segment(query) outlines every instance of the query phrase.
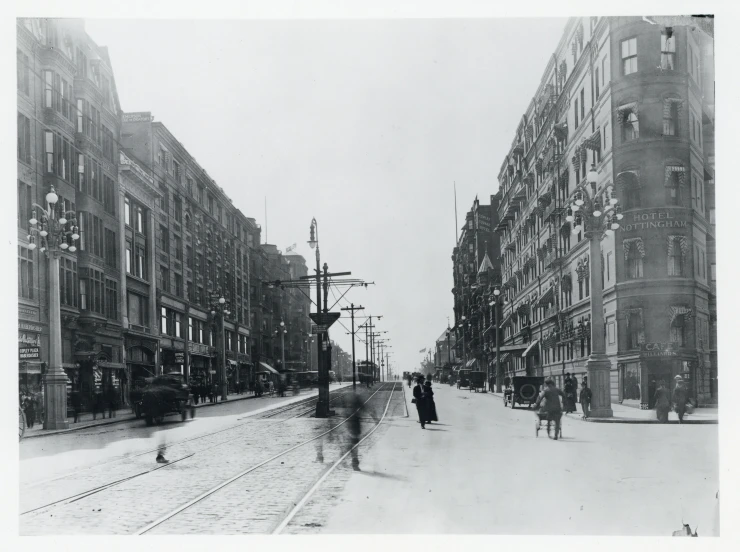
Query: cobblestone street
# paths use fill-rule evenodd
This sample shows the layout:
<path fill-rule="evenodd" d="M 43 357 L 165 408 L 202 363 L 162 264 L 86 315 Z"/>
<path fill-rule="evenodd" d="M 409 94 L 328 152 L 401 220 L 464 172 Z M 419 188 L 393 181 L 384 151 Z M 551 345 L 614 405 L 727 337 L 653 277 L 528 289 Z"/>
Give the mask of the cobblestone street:
<path fill-rule="evenodd" d="M 245 418 L 232 427 L 167 446 L 168 466 L 154 463 L 155 452 L 110 461 L 42 484 L 24 486 L 21 491 L 21 521 L 21 534 L 127 534 L 136 532 L 172 510 L 196 498 L 237 474 L 256 468 L 214 495 L 204 499 L 171 519 L 154 528 L 153 533 L 262 533 L 271 531 L 280 518 L 323 473 L 329 464 L 350 446 L 343 424 L 344 418 L 352 413 L 351 406 L 345 405 L 347 395 L 341 395 L 333 404 L 338 416 L 322 420 L 293 415 L 306 411 L 305 406 L 268 419 Z M 363 427 L 375 425 L 373 419 L 380 416 L 391 395 L 377 385 L 373 390 L 360 389 L 361 401 L 369 401 L 363 412 Z M 318 437 L 322 444 L 325 463 L 316 462 L 316 446 L 310 441 Z M 398 389 L 394 401 L 394 413 L 403 403 Z M 265 462 L 297 446 L 297 448 L 261 466 Z M 319 436 L 338 425 L 337 429 L 323 437 Z"/>

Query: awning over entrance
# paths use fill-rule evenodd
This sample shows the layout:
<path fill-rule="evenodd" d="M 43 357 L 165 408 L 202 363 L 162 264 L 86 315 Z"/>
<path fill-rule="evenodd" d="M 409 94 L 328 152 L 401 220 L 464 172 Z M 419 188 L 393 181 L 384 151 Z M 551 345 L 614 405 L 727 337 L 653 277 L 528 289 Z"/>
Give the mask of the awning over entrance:
<path fill-rule="evenodd" d="M 538 346 L 539 340 L 535 340 L 531 342 L 522 355 L 522 358 L 526 358 L 530 352 L 534 351 L 534 347 Z"/>
<path fill-rule="evenodd" d="M 466 362 L 468 363 L 465 364 L 465 368 L 469 368 L 467 369 L 474 367 L 477 362 L 477 359 L 472 359 Z"/>
<path fill-rule="evenodd" d="M 262 372 L 265 372 L 275 374 L 279 374 L 279 372 L 272 367 L 270 365 L 260 361 L 259 365 L 263 368 Z"/>
<path fill-rule="evenodd" d="M 229 365 L 233 367 L 237 365 L 237 362 L 232 360 L 228 360 Z"/>
<path fill-rule="evenodd" d="M 504 353 L 501 357 L 500 363 L 503 363 L 507 361 L 511 354 L 507 352 L 508 353 Z"/>

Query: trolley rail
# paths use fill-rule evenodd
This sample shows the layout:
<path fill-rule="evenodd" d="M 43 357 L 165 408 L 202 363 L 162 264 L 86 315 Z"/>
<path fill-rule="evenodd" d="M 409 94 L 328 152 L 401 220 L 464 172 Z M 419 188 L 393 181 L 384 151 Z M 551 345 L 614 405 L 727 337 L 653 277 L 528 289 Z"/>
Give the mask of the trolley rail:
<path fill-rule="evenodd" d="M 50 508 L 63 506 L 112 489 L 120 485 L 138 478 L 143 478 L 159 470 L 168 468 L 186 460 L 191 460 L 204 452 L 211 452 L 214 448 L 237 441 L 238 437 L 229 437 L 218 443 L 212 443 L 197 450 L 174 459 L 169 462 L 150 469 L 145 469 L 69 495 L 29 509 L 21 513 L 21 517 Z M 359 410 L 355 410 L 352 414 L 318 435 L 287 448 L 265 460 L 256 463 L 194 498 L 135 532 L 137 534 L 144 534 L 241 478 L 310 443 L 322 439 L 342 426 L 353 416 L 358 415 Z M 317 396 L 304 400 L 257 416 L 268 419 L 295 409 L 302 409 L 293 415 L 266 425 L 252 425 L 258 433 L 257 438 L 264 438 L 263 434 L 281 423 L 298 418 L 312 412 L 313 408 L 306 410 L 306 406 L 317 401 Z M 166 445 L 169 450 L 179 445 L 232 431 L 249 423 L 245 422 L 233 426 L 186 439 Z M 360 442 L 358 446 L 374 432 L 385 417 L 393 396 L 394 383 L 382 418 Z M 156 448 L 109 461 L 108 464 L 152 453 Z M 368 397 L 363 406 L 367 404 L 382 390 L 387 388 L 384 384 Z M 335 401 L 345 395 L 349 390 L 332 393 L 331 401 Z M 74 476 L 75 472 L 45 481 L 49 482 Z M 346 456 L 346 454 L 326 472 L 327 476 Z"/>
<path fill-rule="evenodd" d="M 270 458 L 248 468 L 208 490 L 195 498 L 178 507 L 138 530 L 135 534 L 139 535 L 147 533 L 195 505 L 247 475 L 272 462 L 294 451 L 331 433 L 343 425 L 351 418 L 357 415 L 358 409 L 349 416 L 328 430 L 314 437 L 280 452 Z M 331 471 L 345 459 L 352 449 L 351 449 L 332 465 L 317 483 L 308 492 L 293 510 L 287 516 L 289 522 L 305 503 L 310 496 L 326 478 Z M 393 383 L 386 408 L 382 418 L 373 428 L 354 448 L 358 446 L 373 433 L 384 419 L 391 401 L 396 383 Z M 382 385 L 363 403 L 362 407 L 372 400 L 386 385 Z M 278 528 L 282 531 L 282 521 Z"/>
<path fill-rule="evenodd" d="M 313 411 L 319 397 L 309 397 L 300 401 L 260 413 L 248 413 L 244 416 L 237 419 L 237 421 L 250 420 L 255 418 L 268 419 L 295 409 L 304 407 L 310 404 L 312 407 L 287 418 L 279 420 L 275 424 L 283 423 L 296 418 L 301 417 Z M 160 448 L 158 447 L 135 453 L 126 455 L 93 465 L 77 469 L 72 472 L 26 484 L 23 488 L 30 489 L 76 475 L 83 471 L 99 468 L 105 465 L 110 465 L 157 452 Z M 209 432 L 166 444 L 168 449 L 174 448 L 176 446 L 210 437 L 218 434 L 236 430 L 250 422 L 244 422 L 214 431 Z M 335 401 L 349 391 L 345 388 L 331 392 L 330 403 Z M 219 444 L 206 447 L 210 449 L 230 441 L 225 441 Z M 62 502 L 67 499 L 63 499 L 55 502 Z M 24 513 L 37 510 L 35 508 Z"/>

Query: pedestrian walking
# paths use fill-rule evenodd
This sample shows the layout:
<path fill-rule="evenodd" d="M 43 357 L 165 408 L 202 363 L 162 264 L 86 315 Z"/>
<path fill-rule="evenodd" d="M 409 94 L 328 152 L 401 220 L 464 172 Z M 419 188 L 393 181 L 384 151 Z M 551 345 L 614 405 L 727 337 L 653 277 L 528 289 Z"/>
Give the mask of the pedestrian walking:
<path fill-rule="evenodd" d="M 581 405 L 583 413 L 583 419 L 588 419 L 589 415 L 589 411 L 592 398 L 592 394 L 591 390 L 587 386 L 586 380 L 581 383 L 581 388 L 579 396 L 579 401 Z"/>
<path fill-rule="evenodd" d="M 30 396 L 25 402 L 24 412 L 26 416 L 26 424 L 29 429 L 34 427 L 36 416 L 36 407 L 34 399 Z"/>
<path fill-rule="evenodd" d="M 416 404 L 417 411 L 421 428 L 425 430 L 426 417 L 427 419 L 426 411 L 426 407 L 424 395 L 424 376 L 420 375 L 417 378 L 417 384 L 413 390 L 413 397 L 412 402 Z"/>
<path fill-rule="evenodd" d="M 665 383 L 661 380 L 659 383 L 654 399 L 655 407 L 657 418 L 661 423 L 668 423 L 668 414 L 670 410 L 670 396 L 669 392 L 666 388 Z"/>
<path fill-rule="evenodd" d="M 672 398 L 675 410 L 679 419 L 679 423 L 682 423 L 686 410 L 686 405 L 688 397 L 688 390 L 685 385 L 681 376 L 677 375 L 675 378 L 676 385 L 673 391 Z"/>
<path fill-rule="evenodd" d="M 71 393 L 70 400 L 73 412 L 73 423 L 77 423 L 80 410 L 81 410 L 81 399 L 79 391 L 72 391 Z"/>
<path fill-rule="evenodd" d="M 104 398 L 102 392 L 95 392 L 93 399 L 93 420 L 96 420 L 98 412 L 99 414 L 100 412 L 102 419 L 105 419 L 105 405 Z"/>
<path fill-rule="evenodd" d="M 109 414 L 109 418 L 113 418 L 118 405 L 118 400 L 117 393 L 115 388 L 111 386 L 107 389 L 105 398 Z"/>
<path fill-rule="evenodd" d="M 576 388 L 575 387 L 572 379 L 570 373 L 566 373 L 563 390 L 564 394 L 563 409 L 567 415 L 569 413 L 575 412 L 576 408 L 575 403 Z"/>
<path fill-rule="evenodd" d="M 436 409 L 436 405 L 434 399 L 434 393 L 432 387 L 432 382 L 426 381 L 424 385 L 424 397 L 426 412 L 426 423 L 438 422 L 438 419 Z"/>
<path fill-rule="evenodd" d="M 553 380 L 549 377 L 545 382 L 545 389 L 539 396 L 534 406 L 537 410 L 544 399 L 545 402 L 543 410 L 547 418 L 547 429 L 548 437 L 550 437 L 550 431 L 551 423 L 554 422 L 555 426 L 554 440 L 558 440 L 560 432 L 560 427 L 563 410 L 560 398 L 565 398 L 563 391 L 557 388 Z"/>

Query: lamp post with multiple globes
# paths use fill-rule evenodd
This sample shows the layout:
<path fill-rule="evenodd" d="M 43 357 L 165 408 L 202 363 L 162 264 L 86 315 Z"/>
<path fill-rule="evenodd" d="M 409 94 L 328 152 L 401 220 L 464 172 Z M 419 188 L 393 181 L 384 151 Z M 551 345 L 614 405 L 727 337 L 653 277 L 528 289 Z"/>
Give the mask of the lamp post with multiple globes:
<path fill-rule="evenodd" d="M 69 425 L 67 421 L 67 377 L 62 367 L 62 353 L 59 266 L 62 252 L 74 253 L 76 249 L 75 243 L 79 238 L 79 229 L 74 211 L 65 212 L 58 208 L 59 197 L 52 186 L 46 197 L 47 209 L 34 203 L 32 217 L 29 221 L 32 233 L 28 235 L 29 249 L 33 250 L 37 247 L 36 236 L 40 238 L 39 251 L 46 254 L 48 261 L 49 295 L 49 325 L 50 335 L 48 368 L 43 378 L 44 396 L 44 429 L 66 429 Z M 39 221 L 36 217 L 36 208 L 42 213 Z"/>
<path fill-rule="evenodd" d="M 493 296 L 491 301 L 489 302 L 489 306 L 493 307 L 494 317 L 495 342 L 496 350 L 496 392 L 501 394 L 504 376 L 501 369 L 500 354 L 500 327 L 499 329 L 500 319 L 499 308 L 505 300 L 501 294 L 501 289 L 497 287 L 492 292 Z"/>
<path fill-rule="evenodd" d="M 225 324 L 225 316 L 230 314 L 229 306 L 226 300 L 223 296 L 220 291 L 211 295 L 211 310 L 210 312 L 215 324 L 217 317 L 220 321 L 220 347 L 222 352 L 220 365 L 221 383 L 221 400 L 225 402 L 228 398 L 227 362 L 226 355 Z"/>
<path fill-rule="evenodd" d="M 584 183 L 579 184 L 570 199 L 568 206 L 569 210 L 566 220 L 573 225 L 572 233 L 577 234 L 582 231 L 589 242 L 589 255 L 591 263 L 589 273 L 591 293 L 591 353 L 587 361 L 588 380 L 592 391 L 591 417 L 612 417 L 610 380 L 611 364 L 606 355 L 605 346 L 603 302 L 603 289 L 601 277 L 601 251 L 600 242 L 604 237 L 613 235 L 620 226 L 619 222 L 623 217 L 617 205 L 618 200 L 613 194 L 612 185 L 597 189 L 598 174 L 593 163 L 587 175 L 588 186 Z"/>

